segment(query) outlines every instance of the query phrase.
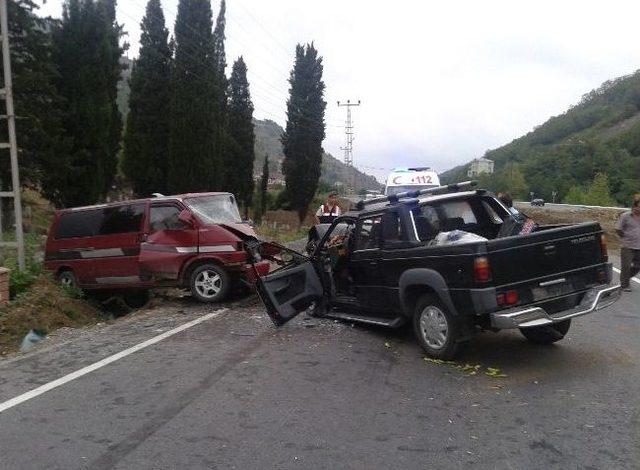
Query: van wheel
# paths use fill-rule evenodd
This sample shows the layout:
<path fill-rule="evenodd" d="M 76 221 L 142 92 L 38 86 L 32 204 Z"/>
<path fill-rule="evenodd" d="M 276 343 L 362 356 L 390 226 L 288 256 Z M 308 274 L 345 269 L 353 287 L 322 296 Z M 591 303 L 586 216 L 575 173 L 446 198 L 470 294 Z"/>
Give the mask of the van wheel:
<path fill-rule="evenodd" d="M 195 268 L 191 274 L 190 279 L 190 286 L 192 294 L 196 299 L 202 302 L 220 302 L 226 297 L 230 289 L 231 282 L 230 277 L 226 271 L 220 267 L 214 264 L 205 264 Z"/>
<path fill-rule="evenodd" d="M 128 291 L 123 294 L 123 301 L 128 307 L 132 309 L 137 309 L 142 308 L 149 302 L 150 295 L 148 290 L 131 290 L 133 291 Z"/>
<path fill-rule="evenodd" d="M 459 322 L 435 296 L 427 294 L 421 297 L 416 304 L 416 307 L 413 319 L 414 330 L 419 344 L 430 357 L 447 360 L 452 359 L 457 353 L 460 346 L 461 330 Z"/>
<path fill-rule="evenodd" d="M 59 272 L 56 277 L 59 283 L 65 287 L 72 288 L 77 288 L 78 284 L 77 285 L 77 280 L 73 272 L 73 271 L 67 269 Z"/>
<path fill-rule="evenodd" d="M 550 325 L 540 326 L 536 327 L 522 328 L 520 330 L 524 337 L 529 341 L 535 344 L 540 344 L 542 345 L 551 344 L 563 339 L 569 330 L 571 323 L 571 319 L 567 320 Z"/>

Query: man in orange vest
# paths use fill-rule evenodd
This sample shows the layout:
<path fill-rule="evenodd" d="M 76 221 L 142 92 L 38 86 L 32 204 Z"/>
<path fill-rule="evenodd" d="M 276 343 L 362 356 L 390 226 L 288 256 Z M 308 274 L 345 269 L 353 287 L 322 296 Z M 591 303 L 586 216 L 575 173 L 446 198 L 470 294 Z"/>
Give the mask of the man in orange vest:
<path fill-rule="evenodd" d="M 316 224 L 321 224 L 332 223 L 335 218 L 341 215 L 341 210 L 338 204 L 338 199 L 336 193 L 330 193 L 328 197 L 327 202 L 321 205 L 315 214 Z"/>

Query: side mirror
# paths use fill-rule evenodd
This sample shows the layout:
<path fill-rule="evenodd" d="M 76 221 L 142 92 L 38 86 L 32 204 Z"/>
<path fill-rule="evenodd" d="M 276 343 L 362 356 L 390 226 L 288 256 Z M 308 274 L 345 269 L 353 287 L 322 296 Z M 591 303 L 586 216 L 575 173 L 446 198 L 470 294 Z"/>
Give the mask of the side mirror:
<path fill-rule="evenodd" d="M 179 221 L 188 227 L 193 228 L 195 227 L 195 222 L 193 216 L 189 210 L 185 209 L 179 213 L 178 218 Z"/>

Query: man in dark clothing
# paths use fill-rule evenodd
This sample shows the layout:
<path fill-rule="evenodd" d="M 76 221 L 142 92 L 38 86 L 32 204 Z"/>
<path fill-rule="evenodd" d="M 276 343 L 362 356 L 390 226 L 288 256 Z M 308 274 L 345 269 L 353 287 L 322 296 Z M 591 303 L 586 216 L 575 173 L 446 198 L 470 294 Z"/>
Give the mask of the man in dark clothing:
<path fill-rule="evenodd" d="M 634 198 L 631 211 L 623 213 L 616 226 L 616 232 L 621 238 L 622 243 L 621 254 L 621 283 L 622 287 L 626 292 L 631 290 L 630 279 L 640 272 L 640 195 L 636 195 Z"/>

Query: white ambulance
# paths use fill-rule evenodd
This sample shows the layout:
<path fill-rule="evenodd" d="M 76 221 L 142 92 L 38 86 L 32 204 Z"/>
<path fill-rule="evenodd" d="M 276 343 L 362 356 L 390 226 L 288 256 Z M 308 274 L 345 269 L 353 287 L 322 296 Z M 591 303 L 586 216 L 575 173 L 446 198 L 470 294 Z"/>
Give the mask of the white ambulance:
<path fill-rule="evenodd" d="M 385 195 L 391 195 L 403 192 L 430 188 L 440 186 L 440 181 L 437 173 L 428 167 L 420 167 L 416 168 L 396 168 L 388 175 L 385 192 Z"/>

